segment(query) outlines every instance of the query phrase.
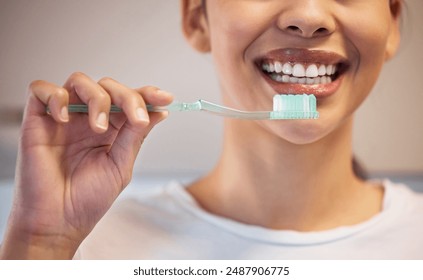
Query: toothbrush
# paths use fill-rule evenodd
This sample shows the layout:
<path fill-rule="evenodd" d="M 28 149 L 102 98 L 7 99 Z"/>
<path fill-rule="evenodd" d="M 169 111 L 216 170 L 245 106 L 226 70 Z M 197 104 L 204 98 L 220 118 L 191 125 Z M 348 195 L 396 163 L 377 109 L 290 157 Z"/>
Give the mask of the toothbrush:
<path fill-rule="evenodd" d="M 301 94 L 303 95 L 296 95 L 276 94 L 273 99 L 273 111 L 242 111 L 220 105 L 203 100 L 199 100 L 193 103 L 175 102 L 167 106 L 157 106 L 147 105 L 147 110 L 150 112 L 161 112 L 165 111 L 174 112 L 201 111 L 206 111 L 224 117 L 253 120 L 272 120 L 295 119 L 316 119 L 320 116 L 316 109 L 316 97 L 313 95 Z M 84 104 L 72 104 L 68 106 L 69 113 L 88 113 L 88 106 Z M 112 104 L 110 112 L 122 112 L 122 109 Z M 46 112 L 49 112 L 48 107 Z"/>

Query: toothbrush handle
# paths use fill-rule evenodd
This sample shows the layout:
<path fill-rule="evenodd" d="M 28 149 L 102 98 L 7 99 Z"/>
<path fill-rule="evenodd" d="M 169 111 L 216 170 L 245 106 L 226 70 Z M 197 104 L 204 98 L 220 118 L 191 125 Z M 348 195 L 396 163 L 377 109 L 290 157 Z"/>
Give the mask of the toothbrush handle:
<path fill-rule="evenodd" d="M 174 102 L 167 106 L 159 106 L 147 105 L 147 110 L 150 112 L 162 112 L 167 111 L 171 112 L 184 111 L 197 111 L 201 110 L 201 105 L 199 101 L 193 103 L 175 102 Z M 88 113 L 88 106 L 85 104 L 69 104 L 68 109 L 69 113 Z M 110 109 L 110 113 L 115 113 L 122 112 L 122 109 L 116 106 L 117 105 L 112 105 Z M 49 108 L 48 107 L 45 111 L 50 112 Z"/>
<path fill-rule="evenodd" d="M 169 105 L 165 106 L 157 106 L 147 105 L 147 110 L 150 112 L 161 112 L 165 111 L 172 112 L 195 111 L 198 111 L 202 109 L 200 101 L 199 101 L 192 103 L 178 102 L 174 102 Z"/>

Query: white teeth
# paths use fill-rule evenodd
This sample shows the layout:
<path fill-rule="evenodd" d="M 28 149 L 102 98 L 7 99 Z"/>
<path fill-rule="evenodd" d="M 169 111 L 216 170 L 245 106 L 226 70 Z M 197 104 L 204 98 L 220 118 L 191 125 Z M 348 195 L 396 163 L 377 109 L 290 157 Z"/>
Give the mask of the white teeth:
<path fill-rule="evenodd" d="M 288 83 L 303 84 L 312 85 L 332 83 L 332 79 L 331 75 L 333 75 L 336 73 L 337 69 L 336 65 L 330 64 L 331 65 L 317 64 L 304 65 L 300 63 L 291 64 L 290 62 L 283 63 L 279 61 L 275 61 L 273 62 L 264 62 L 261 67 L 263 71 L 267 72 L 271 78 L 275 81 L 282 83 Z"/>
<path fill-rule="evenodd" d="M 335 65 L 332 67 L 332 71 L 330 75 L 336 74 L 335 73 L 337 69 L 336 65 Z"/>
<path fill-rule="evenodd" d="M 323 84 L 327 84 L 332 82 L 332 78 L 328 76 L 323 76 L 322 78 L 321 76 L 321 80 L 320 83 Z"/>
<path fill-rule="evenodd" d="M 304 77 L 305 75 L 305 69 L 303 65 L 301 64 L 295 64 L 293 68 L 293 72 L 292 75 L 296 77 Z"/>
<path fill-rule="evenodd" d="M 289 82 L 292 83 L 298 83 L 298 78 L 296 77 L 289 77 Z"/>
<path fill-rule="evenodd" d="M 277 75 L 277 81 L 279 82 L 283 82 L 283 76 L 279 75 Z"/>
<path fill-rule="evenodd" d="M 321 77 L 318 77 L 314 78 L 314 84 L 320 84 L 321 82 Z"/>
<path fill-rule="evenodd" d="M 321 81 L 321 84 L 326 84 L 327 82 L 327 76 L 322 76 L 321 79 L 320 83 Z"/>
<path fill-rule="evenodd" d="M 274 68 L 276 73 L 281 73 L 282 71 L 282 64 L 279 62 L 275 62 L 274 64 Z"/>
<path fill-rule="evenodd" d="M 284 74 L 289 75 L 293 74 L 292 73 L 292 69 L 293 71 L 291 64 L 287 63 L 286 62 L 283 66 L 282 70 Z"/>
<path fill-rule="evenodd" d="M 332 74 L 333 69 L 333 65 L 328 65 L 326 69 L 327 74 L 330 75 Z"/>
<path fill-rule="evenodd" d="M 316 65 L 314 64 L 310 64 L 312 65 L 308 66 L 305 74 L 306 77 L 313 78 L 319 76 L 318 69 Z"/>
<path fill-rule="evenodd" d="M 312 78 L 304 77 L 300 77 L 302 78 L 287 75 L 283 75 L 275 73 L 271 73 L 270 76 L 272 80 L 282 83 L 302 84 L 307 85 L 314 85 L 331 83 L 332 82 L 332 78 L 325 76 Z"/>
<path fill-rule="evenodd" d="M 318 71 L 319 76 L 323 76 L 326 75 L 326 66 L 322 64 L 319 68 Z"/>

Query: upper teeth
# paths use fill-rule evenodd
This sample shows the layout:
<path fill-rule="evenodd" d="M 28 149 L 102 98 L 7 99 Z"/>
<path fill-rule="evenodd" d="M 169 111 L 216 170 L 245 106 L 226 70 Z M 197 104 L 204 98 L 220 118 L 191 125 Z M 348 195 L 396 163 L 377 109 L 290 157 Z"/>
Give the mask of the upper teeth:
<path fill-rule="evenodd" d="M 269 73 L 274 73 L 287 75 L 292 76 L 299 78 L 305 77 L 308 78 L 315 78 L 321 76 L 329 76 L 333 75 L 336 71 L 336 65 L 329 64 L 328 66 L 323 64 L 319 65 L 316 64 L 304 65 L 300 63 L 284 63 L 277 61 L 274 62 L 266 62 L 262 64 L 262 69 Z"/>

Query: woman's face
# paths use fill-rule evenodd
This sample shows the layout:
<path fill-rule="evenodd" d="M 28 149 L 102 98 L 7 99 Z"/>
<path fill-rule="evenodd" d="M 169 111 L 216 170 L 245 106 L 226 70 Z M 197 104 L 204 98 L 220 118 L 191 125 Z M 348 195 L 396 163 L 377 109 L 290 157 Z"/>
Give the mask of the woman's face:
<path fill-rule="evenodd" d="M 206 1 L 207 11 L 207 19 L 202 21 L 211 53 L 216 65 L 225 104 L 239 109 L 264 111 L 272 109 L 273 96 L 278 93 L 297 94 L 316 94 L 320 116 L 319 120 L 299 120 L 263 121 L 253 123 L 293 143 L 310 143 L 328 135 L 348 119 L 368 95 L 376 80 L 384 62 L 395 53 L 399 40 L 396 11 L 392 10 L 388 0 L 214 0 Z"/>

